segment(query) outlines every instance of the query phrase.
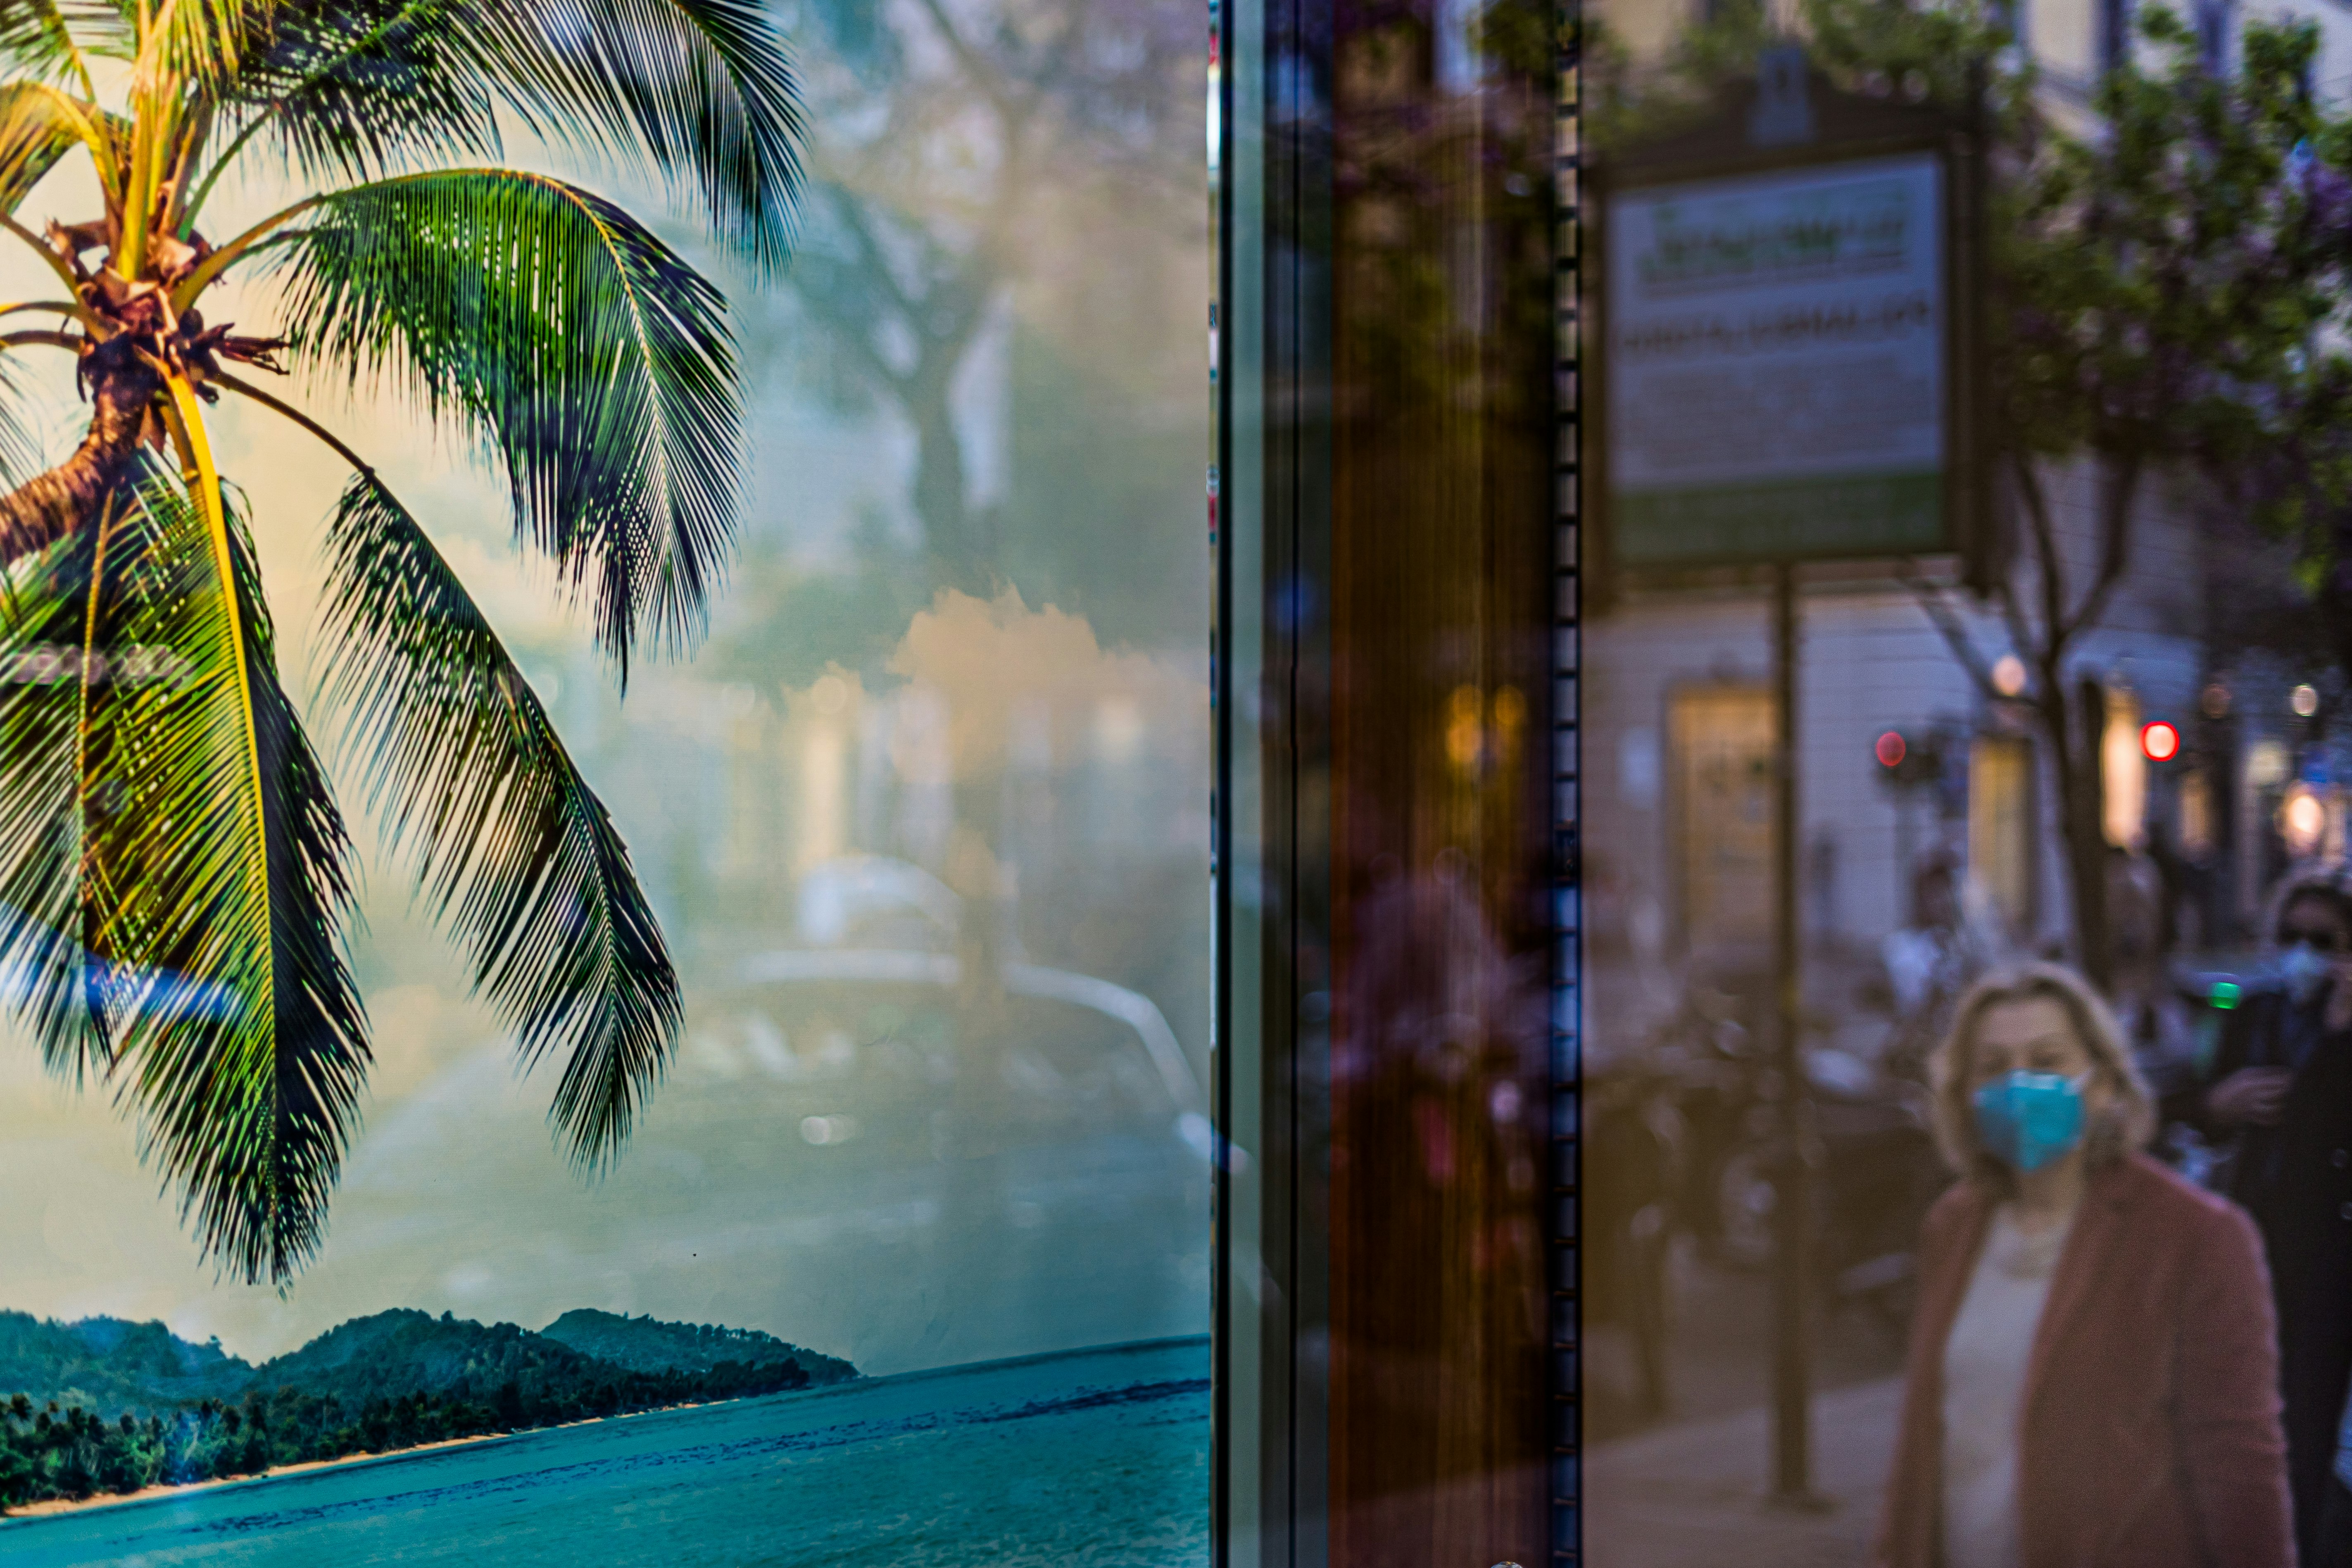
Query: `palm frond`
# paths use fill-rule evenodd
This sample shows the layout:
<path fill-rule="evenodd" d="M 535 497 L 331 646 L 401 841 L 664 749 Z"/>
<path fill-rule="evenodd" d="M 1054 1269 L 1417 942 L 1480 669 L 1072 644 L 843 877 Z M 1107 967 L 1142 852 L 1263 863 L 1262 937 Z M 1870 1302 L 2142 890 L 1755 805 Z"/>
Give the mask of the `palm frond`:
<path fill-rule="evenodd" d="M 506 104 L 541 137 L 613 154 L 641 153 L 674 184 L 691 184 L 707 205 L 719 236 L 770 269 L 780 268 L 788 254 L 793 208 L 803 173 L 798 148 L 803 131 L 795 82 L 782 43 L 757 0 L 475 0 L 466 11 L 472 48 Z"/>
<path fill-rule="evenodd" d="M 146 14 L 143 54 L 152 64 L 177 77 L 201 82 L 215 95 L 233 79 L 241 59 L 241 45 L 250 31 L 252 12 L 275 0 L 166 0 Z"/>
<path fill-rule="evenodd" d="M 0 344 L 0 491 L 12 490 L 45 468 L 45 454 L 41 434 L 32 410 L 39 405 L 41 395 L 37 384 L 27 376 L 23 356 Z"/>
<path fill-rule="evenodd" d="M 371 806 L 395 847 L 413 857 L 427 902 L 469 952 L 476 982 L 516 1034 L 526 1063 L 555 1051 L 565 1058 L 551 1116 L 568 1152 L 583 1166 L 599 1167 L 616 1156 L 646 1097 L 660 1078 L 681 1020 L 680 990 L 657 926 L 609 815 L 577 771 L 541 703 L 476 605 L 419 525 L 373 474 L 362 470 L 347 487 L 329 530 L 327 697 L 349 716 L 351 741 L 364 759 Z"/>
<path fill-rule="evenodd" d="M 0 687 L 0 732 L 12 745 L 0 782 L 0 837 L 13 919 L 2 933 L 18 1008 L 39 1033 L 53 1067 L 106 1066 L 138 1114 L 142 1152 L 177 1190 L 204 1252 L 243 1279 L 284 1282 L 318 1248 L 368 1060 L 363 1010 L 344 958 L 342 932 L 352 914 L 351 848 L 321 769 L 276 673 L 274 638 L 241 520 L 222 512 L 215 522 L 174 481 L 152 477 L 112 512 L 110 525 L 42 560 L 21 593 L 26 635 L 82 634 L 81 679 L 47 690 Z M 36 795 L 58 790 L 45 819 Z"/>
<path fill-rule="evenodd" d="M 474 58 L 462 18 L 471 0 L 321 0 L 313 4 L 271 6 L 250 13 L 252 29 L 225 101 L 240 142 L 258 132 L 285 164 L 309 180 L 366 180 L 429 163 L 496 156 L 499 144 L 492 93 Z M 234 146 L 219 161 L 224 168 L 234 155 Z"/>
<path fill-rule="evenodd" d="M 254 32 L 225 100 L 247 128 L 267 127 L 270 144 L 304 174 L 369 179 L 394 169 L 496 151 L 495 104 L 551 142 L 623 162 L 649 163 L 674 189 L 690 189 L 702 200 L 717 236 L 772 270 L 786 260 L 800 180 L 802 124 L 794 81 L 779 37 L 754 0 L 317 0 L 316 4 L 252 11 Z"/>
<path fill-rule="evenodd" d="M 135 23 L 112 0 L 8 0 L 0 6 L 0 69 L 11 77 L 78 87 L 88 94 L 92 85 L 88 63 L 93 58 L 128 59 L 135 48 Z"/>
<path fill-rule="evenodd" d="M 617 205 L 553 179 L 503 170 L 404 176 L 328 196 L 278 255 L 290 287 L 288 311 L 297 357 L 357 379 L 389 370 L 417 393 L 436 417 L 454 417 L 497 455 L 510 484 L 519 535 L 554 559 L 569 587 L 590 595 L 597 637 L 625 679 L 630 653 L 641 632 L 675 650 L 698 637 L 730 552 L 739 500 L 739 419 L 731 344 L 719 292 Z"/>
<path fill-rule="evenodd" d="M 220 922 L 199 916 L 142 966 L 148 976 L 172 975 L 173 1005 L 154 1006 L 152 979 L 133 1005 L 161 1025 L 144 1031 L 135 1015 L 121 1026 L 122 1050 L 133 1059 L 145 1139 L 183 1187 L 183 1215 L 193 1215 L 203 1247 L 242 1278 L 283 1283 L 317 1251 L 369 1062 L 364 1011 L 343 950 L 353 901 L 352 847 L 320 762 L 277 675 L 274 642 L 248 540 L 239 524 L 227 536 L 238 616 L 213 617 L 220 633 L 241 636 L 241 661 L 223 672 L 247 688 L 260 834 L 234 847 L 216 844 L 217 827 L 155 834 L 160 848 L 186 847 L 182 886 L 211 889 L 236 915 Z M 180 996 L 202 1000 L 208 994 L 228 1003 L 188 1010 L 203 1022 L 194 1029 L 171 1024 Z M 262 858 L 265 927 L 253 922 L 251 860 Z M 206 804 L 235 793 L 217 777 L 184 781 Z M 216 717 L 234 704 L 226 690 L 214 698 L 215 733 L 235 732 Z M 247 863 L 233 869 L 217 864 L 233 854 Z"/>
<path fill-rule="evenodd" d="M 73 100 L 54 86 L 21 79 L 0 86 L 0 213 L 13 214 L 29 193 L 68 151 L 94 137 L 106 143 L 120 127 L 93 106 Z"/>
<path fill-rule="evenodd" d="M 108 906 L 101 876 L 85 876 L 85 845 L 100 837 L 120 791 L 93 777 L 92 740 L 102 746 L 121 731 L 106 710 L 116 694 L 110 668 L 119 651 L 109 589 L 121 581 L 121 517 L 112 511 L 21 567 L 0 599 L 0 982 L 10 1005 L 37 1038 L 47 1068 L 77 1082 L 111 1067 L 112 1047 L 105 1012 L 108 966 L 100 952 Z"/>

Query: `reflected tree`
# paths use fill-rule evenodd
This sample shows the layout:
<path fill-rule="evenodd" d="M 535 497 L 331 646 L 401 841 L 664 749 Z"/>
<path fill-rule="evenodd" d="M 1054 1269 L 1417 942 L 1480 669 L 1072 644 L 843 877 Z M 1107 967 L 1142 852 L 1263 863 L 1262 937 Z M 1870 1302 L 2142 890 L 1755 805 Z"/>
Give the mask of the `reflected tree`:
<path fill-rule="evenodd" d="M 2320 37 L 2311 22 L 2249 21 L 2235 72 L 2215 71 L 2202 38 L 2173 11 L 2154 6 L 2138 17 L 2137 47 L 2096 84 L 2095 132 L 2050 110 L 2031 58 L 2011 44 L 2000 7 L 1891 7 L 1868 0 L 1806 0 L 1800 28 L 1814 58 L 1846 86 L 1966 106 L 1979 94 L 1991 176 L 1988 203 L 1989 447 L 2010 503 L 1975 590 L 2031 674 L 2022 694 L 2055 775 L 2077 959 L 2103 986 L 2113 963 L 2101 757 L 2106 695 L 2081 661 L 2144 554 L 2149 524 L 2190 487 L 2241 509 L 2262 528 L 2301 540 L 2316 581 L 2337 557 L 2333 524 L 2352 495 L 2352 361 L 2341 350 L 2352 321 L 2352 116 L 2307 90 Z M 1687 120 L 1727 77 L 1748 72 L 1776 31 L 1763 6 L 1738 4 L 1682 37 L 1658 68 L 1637 71 L 1622 50 L 1603 52 L 1597 130 L 1606 145 L 1651 135 Z M 1987 699 L 2006 700 L 1952 590 L 1920 582 L 1918 598 Z M 2086 524 L 2075 527 L 2058 490 L 2069 468 L 2090 475 Z"/>
<path fill-rule="evenodd" d="M 1206 43 L 1183 8 L 1131 0 L 808 0 L 808 19 L 831 49 L 809 66 L 809 92 L 826 133 L 812 147 L 806 237 L 787 281 L 807 316 L 840 351 L 858 384 L 902 419 L 916 439 L 911 502 L 937 584 L 984 593 L 1002 574 L 1003 519 L 976 499 L 959 414 L 959 383 L 1018 280 L 1034 277 L 1054 247 L 1039 243 L 1056 200 L 1077 188 L 1143 187 L 1174 204 L 1201 199 L 1199 148 L 1186 131 L 1199 112 L 1191 92 Z"/>

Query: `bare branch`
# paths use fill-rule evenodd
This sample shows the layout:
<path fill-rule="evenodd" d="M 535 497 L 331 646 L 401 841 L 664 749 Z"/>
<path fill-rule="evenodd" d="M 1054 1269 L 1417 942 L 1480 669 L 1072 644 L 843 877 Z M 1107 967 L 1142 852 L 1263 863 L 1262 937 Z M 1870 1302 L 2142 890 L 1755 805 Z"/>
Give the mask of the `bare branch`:
<path fill-rule="evenodd" d="M 2001 621 L 2009 624 L 2009 643 L 2015 644 L 2019 658 L 2024 658 L 2040 645 L 2034 637 L 2034 628 L 2025 624 L 2025 606 L 2018 604 L 2018 586 L 2013 579 L 2004 577 L 1993 595 L 2001 607 Z"/>
<path fill-rule="evenodd" d="M 1990 670 L 1941 587 L 1917 576 L 1903 579 L 1948 646 L 1957 659 L 1984 694 L 1998 700 L 2005 697 L 1993 683 Z"/>
<path fill-rule="evenodd" d="M 214 371 L 208 374 L 208 380 L 272 410 L 311 434 L 334 451 L 360 473 L 373 477 L 376 469 L 334 433 L 292 405 L 265 391 L 223 372 Z"/>
<path fill-rule="evenodd" d="M 2035 546 L 2045 635 L 2043 648 L 2048 658 L 2053 659 L 2063 647 L 2064 584 L 2062 563 L 2049 514 L 2047 499 L 2030 455 L 2021 450 L 2014 454 L 2014 468 Z"/>
<path fill-rule="evenodd" d="M 1011 113 L 1012 105 L 1003 71 L 962 36 L 939 0 L 919 0 L 921 8 L 973 84 L 1003 112 Z"/>
<path fill-rule="evenodd" d="M 2081 631 L 2096 624 L 2127 570 L 2129 555 L 2130 510 L 2137 489 L 2142 466 L 2138 457 L 2124 458 L 2101 496 L 2102 554 L 2099 574 L 2085 598 L 2055 641 L 2062 646 Z"/>
<path fill-rule="evenodd" d="M 911 318 L 917 313 L 917 303 L 899 281 L 877 237 L 865 219 L 860 202 L 835 188 L 829 204 L 856 246 L 869 276 L 877 278 L 898 310 Z"/>

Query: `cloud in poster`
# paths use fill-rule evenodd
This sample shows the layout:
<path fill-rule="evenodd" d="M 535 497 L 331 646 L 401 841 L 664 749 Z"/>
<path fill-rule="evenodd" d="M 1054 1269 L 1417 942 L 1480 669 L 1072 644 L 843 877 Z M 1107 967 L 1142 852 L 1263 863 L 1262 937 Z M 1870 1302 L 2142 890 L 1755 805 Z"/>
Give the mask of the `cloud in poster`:
<path fill-rule="evenodd" d="M 940 695 L 948 717 L 948 755 L 957 777 L 993 773 L 1024 747 L 1037 762 L 1035 725 L 1045 715 L 1051 767 L 1069 767 L 1092 756 L 1118 763 L 1148 755 L 1171 759 L 1204 754 L 1208 737 L 1206 668 L 1164 653 L 1101 646 L 1088 619 L 1049 605 L 1030 608 L 1017 589 L 1008 587 L 988 601 L 949 589 L 916 616 L 886 666 L 890 673 Z"/>
<path fill-rule="evenodd" d="M 344 1318 L 397 1304 L 537 1326 L 573 1305 L 760 1327 L 886 1369 L 1195 1328 L 1195 1171 L 1183 1151 L 1159 1151 L 1128 1171 L 1064 1171 L 1053 1147 L 1018 1154 L 1025 1173 L 981 1199 L 942 1183 L 931 1126 L 944 1089 L 917 1078 L 858 1100 L 851 1071 L 861 1052 L 900 1047 L 867 1019 L 850 1018 L 834 1034 L 768 1024 L 733 1000 L 734 953 L 681 949 L 691 1011 L 714 1037 L 689 1037 L 620 1170 L 595 1186 L 576 1182 L 548 1143 L 544 1077 L 518 1080 L 509 1047 L 443 942 L 410 915 L 379 902 L 362 946 L 394 957 L 392 974 L 369 987 L 378 1059 L 323 1257 L 287 1297 L 222 1282 L 203 1264 L 103 1087 L 77 1093 L 43 1077 L 28 1045 L 0 1045 L 0 1184 L 15 1199 L 0 1215 L 0 1254 L 12 1260 L 0 1304 L 50 1315 L 157 1317 L 197 1341 L 216 1333 L 237 1353 L 258 1357 L 289 1348 Z M 913 617 L 869 691 L 842 670 L 785 695 L 785 721 L 824 715 L 847 724 L 870 704 L 898 716 L 888 770 L 948 784 L 1034 773 L 1055 788 L 1020 794 L 1057 834 L 1087 812 L 1117 837 L 1139 821 L 1205 854 L 1206 823 L 1153 805 L 1163 796 L 1199 815 L 1206 795 L 1207 705 L 1202 658 L 1102 645 L 1087 618 L 1005 591 L 990 599 L 945 592 Z M 617 710 L 611 743 L 655 774 L 680 775 L 685 708 L 666 699 L 719 689 L 688 666 Z M 662 848 L 643 800 L 616 792 L 613 808 L 645 865 Z M 1055 1257 L 1093 1258 L 1083 1279 L 1058 1278 Z"/>

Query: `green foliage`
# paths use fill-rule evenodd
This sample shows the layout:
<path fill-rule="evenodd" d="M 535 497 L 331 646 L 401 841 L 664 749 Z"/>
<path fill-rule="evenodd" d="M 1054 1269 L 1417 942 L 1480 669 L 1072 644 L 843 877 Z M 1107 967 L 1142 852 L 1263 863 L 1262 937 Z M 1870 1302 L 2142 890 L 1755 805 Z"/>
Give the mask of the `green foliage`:
<path fill-rule="evenodd" d="M 730 1361 L 746 1366 L 793 1361 L 808 1371 L 814 1384 L 822 1385 L 856 1377 L 856 1369 L 847 1362 L 793 1345 L 758 1331 L 659 1321 L 647 1315 L 631 1318 L 592 1309 L 573 1309 L 540 1331 L 541 1337 L 564 1344 L 586 1356 L 635 1371 L 709 1371 Z"/>
<path fill-rule="evenodd" d="M 665 943 L 610 816 L 583 779 L 536 694 L 430 538 L 371 471 L 353 478 L 329 528 L 328 697 L 352 717 L 350 735 L 366 767 L 371 805 L 389 824 L 392 847 L 413 858 L 431 907 L 469 953 L 477 987 L 498 1005 L 528 1063 L 554 1049 L 567 1061 L 555 1098 L 554 1120 L 574 1159 L 593 1166 L 614 1158 L 658 1074 L 683 1006 Z"/>
<path fill-rule="evenodd" d="M 780 689 L 806 687 L 835 666 L 868 676 L 869 683 L 878 686 L 889 656 L 902 639 L 914 615 L 930 604 L 933 587 L 925 562 L 912 552 L 895 549 L 880 528 L 863 529 L 849 570 L 814 574 L 793 566 L 779 551 L 756 553 L 744 563 L 745 584 L 751 596 L 772 611 L 719 634 L 706 657 L 721 674 L 774 696 Z"/>
<path fill-rule="evenodd" d="M 498 455 L 509 479 L 519 532 L 554 560 L 567 584 L 592 592 L 598 638 L 625 673 L 629 650 L 646 621 L 675 649 L 690 645 L 729 548 L 738 500 L 738 425 L 731 352 L 719 293 L 626 213 L 596 196 L 545 176 L 491 170 L 406 176 L 346 191 L 323 201 L 283 258 L 297 357 L 360 377 L 394 370 L 435 416 L 457 422 Z"/>
<path fill-rule="evenodd" d="M 16 208 L 78 147 L 106 199 L 87 222 L 12 224 L 70 296 L 55 308 L 70 330 L 13 334 L 0 349 L 69 351 L 96 414 L 75 457 L 0 499 L 0 636 L 16 678 L 0 686 L 0 965 L 53 1070 L 113 1085 L 208 1256 L 238 1278 L 285 1284 L 317 1250 L 370 1060 L 366 1021 L 345 954 L 354 869 L 346 829 L 277 664 L 274 635 L 246 526 L 216 475 L 203 406 L 225 392 L 257 401 L 324 441 L 359 472 L 330 527 L 331 690 L 353 710 L 374 806 L 530 1059 L 564 1057 L 551 1114 L 562 1143 L 583 1166 L 614 1159 L 674 1041 L 681 1016 L 675 972 L 619 837 L 492 632 L 427 538 L 358 453 L 304 413 L 231 373 L 289 347 L 324 382 L 392 381 L 478 447 L 509 479 L 518 539 L 586 599 L 622 681 L 641 638 L 677 653 L 698 638 L 724 571 L 739 509 L 739 389 L 720 292 L 612 201 L 548 176 L 468 164 L 499 155 L 502 123 L 609 163 L 649 169 L 703 210 L 719 239 L 771 272 L 784 261 L 801 180 L 797 91 L 782 43 L 753 0 L 194 0 L 133 8 L 101 0 L 26 0 L 0 13 L 0 212 Z M 238 337 L 203 321 L 212 285 L 258 259 L 274 263 L 290 338 Z M 199 227 L 219 180 L 258 161 L 308 194 L 225 245 Z M 147 440 L 173 448 L 176 474 L 143 456 Z M 0 405 L 0 454 L 25 426 Z"/>
<path fill-rule="evenodd" d="M 499 154 L 500 110 L 546 140 L 650 168 L 698 195 L 723 240 L 771 268 L 786 260 L 801 169 L 797 143 L 803 132 L 790 65 L 759 6 L 739 0 L 331 0 L 323 4 L 256 6 L 247 14 L 250 36 L 222 109 L 245 136 L 259 135 L 290 170 L 312 180 L 373 178 L 395 170 Z"/>
<path fill-rule="evenodd" d="M 542 1333 L 398 1309 L 351 1321 L 259 1369 L 171 1338 L 158 1324 L 132 1325 L 100 1319 L 67 1326 L 0 1312 L 0 1382 L 45 1391 L 0 1403 L 0 1508 L 47 1498 L 75 1498 L 260 1472 L 269 1468 L 679 1405 L 777 1393 L 855 1378 L 856 1368 L 756 1332 L 574 1310 Z M 566 1335 L 607 1345 L 613 1353 L 593 1352 L 563 1342 Z"/>
<path fill-rule="evenodd" d="M 0 682 L 0 852 L 28 915 L 10 950 L 50 1063 L 77 1073 L 125 1061 L 135 1083 L 144 1147 L 182 1186 L 184 1205 L 207 1246 L 243 1273 L 279 1277 L 313 1248 L 367 1060 L 363 1016 L 340 940 L 351 906 L 351 848 L 319 763 L 275 672 L 274 637 L 240 518 L 215 530 L 175 486 L 156 479 L 86 531 L 37 560 L 0 609 L 0 634 L 75 660 L 79 680 Z M 123 649 L 170 649 L 168 668 L 138 669 Z"/>
<path fill-rule="evenodd" d="M 2109 77 L 2097 96 L 2106 132 L 2096 142 L 2051 132 L 2037 139 L 2030 162 L 2002 186 L 1992 221 L 1999 307 L 1988 313 L 2000 335 L 1994 360 L 2006 430 L 2018 444 L 2047 454 L 2086 449 L 2126 460 L 2196 459 L 2224 479 L 2241 476 L 2293 434 L 2298 420 L 2336 425 L 2352 408 L 2324 384 L 2341 363 L 2322 346 L 2348 322 L 2352 226 L 2352 120 L 2321 108 L 2302 89 L 2319 42 L 2312 23 L 2248 25 L 2242 70 L 2225 79 L 2204 70 L 2194 35 L 2170 12 L 2157 9 L 2142 18 L 2149 63 Z M 2265 502 L 2289 502 L 2287 491 L 2273 489 Z"/>
<path fill-rule="evenodd" d="M 42 1400 L 57 1399 L 117 1413 L 137 1407 L 234 1395 L 245 1387 L 254 1370 L 247 1362 L 224 1354 L 216 1345 L 197 1345 L 173 1336 L 161 1324 L 98 1318 L 68 1324 L 37 1319 L 18 1311 L 0 1311 L 0 1390 L 29 1390 Z"/>

